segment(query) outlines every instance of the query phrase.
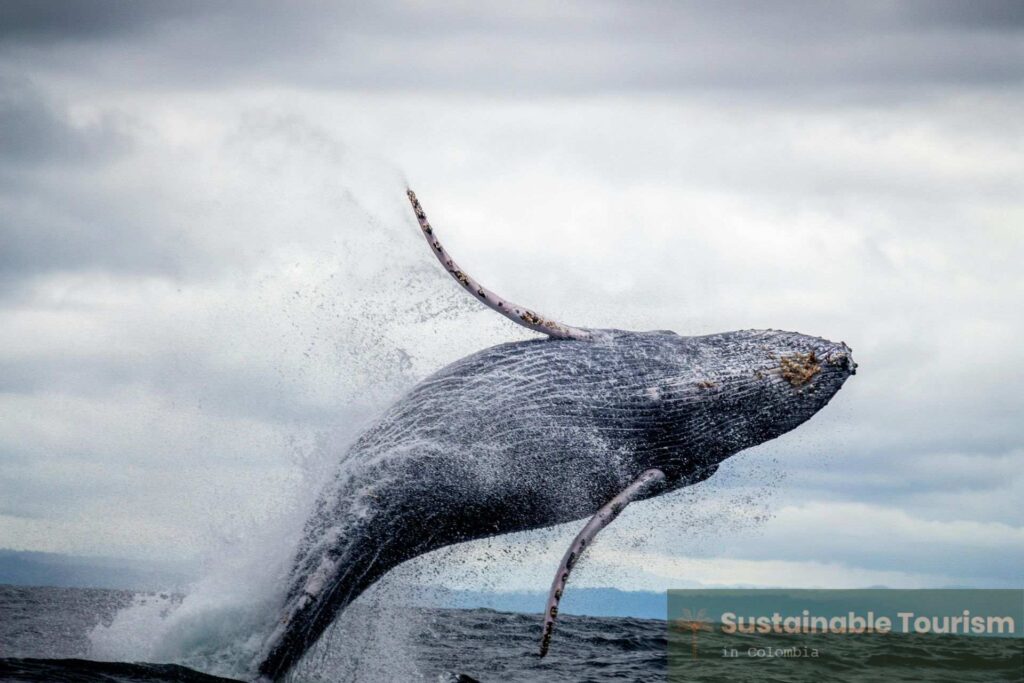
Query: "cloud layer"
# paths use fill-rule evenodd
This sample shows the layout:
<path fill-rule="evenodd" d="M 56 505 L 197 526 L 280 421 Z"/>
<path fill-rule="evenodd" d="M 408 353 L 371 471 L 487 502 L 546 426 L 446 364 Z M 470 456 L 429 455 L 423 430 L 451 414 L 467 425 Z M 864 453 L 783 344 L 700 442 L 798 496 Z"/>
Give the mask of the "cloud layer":
<path fill-rule="evenodd" d="M 399 3 L 304 5 L 213 3 L 58 4 L 6 2 L 0 18 L 0 545 L 39 550 L 171 558 L 202 555 L 250 536 L 258 525 L 300 514 L 313 484 L 368 416 L 418 379 L 467 352 L 526 334 L 460 296 L 423 248 L 401 193 L 412 183 L 451 250 L 490 288 L 577 324 L 700 333 L 750 327 L 795 329 L 849 342 L 862 369 L 824 413 L 799 431 L 727 463 L 711 487 L 630 509 L 579 576 L 583 583 L 659 588 L 677 582 L 831 585 L 1009 585 L 1020 578 L 1024 449 L 1020 359 L 1024 194 L 1024 40 L 1020 3 L 785 3 L 616 3 L 435 6 Z M 471 545 L 445 557 L 511 584 L 544 583 L 572 529 L 511 539 L 523 561 L 495 561 L 493 544 Z"/>

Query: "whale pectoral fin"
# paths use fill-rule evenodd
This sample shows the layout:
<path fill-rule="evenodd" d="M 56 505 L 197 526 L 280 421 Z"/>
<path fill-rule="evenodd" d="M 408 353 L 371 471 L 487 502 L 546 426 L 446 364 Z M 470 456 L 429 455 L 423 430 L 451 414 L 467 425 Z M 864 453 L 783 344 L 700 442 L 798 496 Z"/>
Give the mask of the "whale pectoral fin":
<path fill-rule="evenodd" d="M 599 532 L 613 521 L 629 503 L 664 483 L 666 476 L 660 469 L 650 469 L 644 473 L 600 509 L 588 522 L 574 539 L 566 553 L 563 557 L 551 586 L 546 607 L 539 656 L 544 657 L 548 651 L 560 600 L 562 596 L 571 571 L 584 551 L 592 542 Z"/>
<path fill-rule="evenodd" d="M 407 189 L 407 194 L 417 220 L 433 252 L 444 267 L 454 278 L 483 304 L 518 324 L 557 339 L 591 340 L 596 337 L 593 331 L 556 322 L 531 310 L 508 301 L 481 285 L 458 266 L 440 243 L 423 210 L 415 194 L 411 189 Z"/>

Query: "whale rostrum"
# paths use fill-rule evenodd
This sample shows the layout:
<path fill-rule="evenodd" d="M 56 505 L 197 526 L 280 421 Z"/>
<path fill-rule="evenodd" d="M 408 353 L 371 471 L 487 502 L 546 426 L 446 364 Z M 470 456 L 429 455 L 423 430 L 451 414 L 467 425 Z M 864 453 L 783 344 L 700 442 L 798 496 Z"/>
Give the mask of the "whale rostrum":
<path fill-rule="evenodd" d="M 552 584 L 541 634 L 541 656 L 550 646 L 558 604 L 573 566 L 598 533 L 629 504 L 710 478 L 725 458 L 794 429 L 823 408 L 857 369 L 848 346 L 821 338 L 776 330 L 745 330 L 700 336 L 682 336 L 670 331 L 597 330 L 565 325 L 494 294 L 464 272 L 442 246 L 412 190 L 407 193 L 422 232 L 443 267 L 479 301 L 545 337 L 493 346 L 460 359 L 423 380 L 387 410 L 340 455 L 337 470 L 323 488 L 302 533 L 279 618 L 254 665 L 259 677 L 274 681 L 284 676 L 343 610 L 396 565 L 454 543 L 590 518 L 563 558 Z"/>

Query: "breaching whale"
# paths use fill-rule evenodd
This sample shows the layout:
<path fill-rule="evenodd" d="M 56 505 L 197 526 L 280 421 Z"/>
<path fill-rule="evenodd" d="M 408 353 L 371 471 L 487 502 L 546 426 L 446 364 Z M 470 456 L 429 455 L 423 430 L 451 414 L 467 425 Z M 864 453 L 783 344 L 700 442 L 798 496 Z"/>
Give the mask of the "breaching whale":
<path fill-rule="evenodd" d="M 552 584 L 541 634 L 540 656 L 548 650 L 559 600 L 573 566 L 592 538 L 631 502 L 706 480 L 725 458 L 794 429 L 824 407 L 856 369 L 849 347 L 820 338 L 776 330 L 748 330 L 689 337 L 666 331 L 639 332 L 571 327 L 501 298 L 465 273 L 443 248 L 412 190 L 407 194 L 419 224 L 433 252 L 456 281 L 482 303 L 547 338 L 498 345 L 458 360 L 422 381 L 390 408 L 343 454 L 336 474 L 324 489 L 304 530 L 279 620 L 254 664 L 259 678 L 275 681 L 285 675 L 340 612 L 387 572 L 406 560 L 445 546 L 474 539 L 591 518 L 566 552 Z"/>

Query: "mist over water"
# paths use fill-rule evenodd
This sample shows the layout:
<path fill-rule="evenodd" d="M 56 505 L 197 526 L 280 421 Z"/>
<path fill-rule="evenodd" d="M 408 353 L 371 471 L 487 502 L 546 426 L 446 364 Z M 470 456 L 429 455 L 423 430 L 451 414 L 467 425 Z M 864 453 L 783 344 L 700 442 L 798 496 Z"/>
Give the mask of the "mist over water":
<path fill-rule="evenodd" d="M 404 201 L 405 184 L 399 173 L 376 160 L 345 152 L 346 164 L 305 167 L 303 181 L 330 186 L 330 216 L 305 216 L 313 225 L 294 230 L 283 224 L 278 239 L 270 239 L 266 254 L 237 276 L 232 297 L 211 297 L 205 309 L 189 313 L 193 319 L 222 321 L 213 330 L 222 333 L 218 345 L 227 353 L 242 347 L 245 362 L 274 385 L 265 390 L 280 401 L 254 395 L 250 400 L 265 402 L 264 410 L 278 415 L 285 451 L 278 455 L 286 475 L 254 492 L 268 512 L 246 517 L 211 508 L 199 579 L 180 595 L 138 596 L 107 625 L 97 625 L 90 634 L 91 657 L 122 661 L 174 662 L 230 677 L 245 674 L 280 608 L 285 581 L 310 507 L 350 442 L 377 410 L 445 358 L 463 351 L 437 330 L 472 311 L 472 302 L 462 300 L 431 261 Z M 262 152 L 280 157 L 279 174 L 287 197 L 291 162 L 304 157 L 302 153 L 279 144 L 282 130 L 268 131 Z M 191 397 L 208 412 L 231 409 L 210 395 Z M 367 641 L 379 642 L 381 633 L 396 633 L 382 624 Z M 200 504 L 185 495 L 180 502 L 183 508 Z M 298 395 L 302 405 L 289 404 Z M 187 511 L 200 517 L 207 511 Z"/>

